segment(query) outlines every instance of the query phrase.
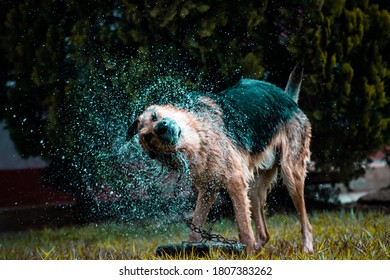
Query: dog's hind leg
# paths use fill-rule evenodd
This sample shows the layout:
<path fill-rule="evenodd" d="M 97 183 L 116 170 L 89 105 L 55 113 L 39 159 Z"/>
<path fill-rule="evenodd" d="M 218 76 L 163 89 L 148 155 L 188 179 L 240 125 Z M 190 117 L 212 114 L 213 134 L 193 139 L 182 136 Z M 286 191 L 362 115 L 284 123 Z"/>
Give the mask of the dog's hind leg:
<path fill-rule="evenodd" d="M 289 181 L 285 184 L 291 185 L 287 188 L 292 199 L 300 220 L 302 237 L 303 237 L 303 250 L 307 253 L 313 253 L 313 244 L 312 227 L 308 219 L 304 198 L 304 184 L 303 179 L 296 179 L 294 188 Z M 294 177 L 297 175 L 292 172 Z"/>
<path fill-rule="evenodd" d="M 306 175 L 306 162 L 310 155 L 309 149 L 308 149 L 310 141 L 310 129 L 309 125 L 306 129 L 306 133 L 304 133 L 300 139 L 293 139 L 289 137 L 286 137 L 282 144 L 281 174 L 284 182 L 292 199 L 297 212 L 298 213 L 301 226 L 301 231 L 303 238 L 303 250 L 308 253 L 313 253 L 313 244 L 312 227 L 308 219 L 304 197 L 304 183 Z M 292 131 L 287 131 L 286 135 L 291 135 Z"/>
<path fill-rule="evenodd" d="M 270 237 L 266 222 L 264 210 L 265 210 L 267 196 L 276 177 L 277 173 L 277 166 L 275 166 L 270 169 L 271 170 L 259 171 L 255 173 L 254 181 L 251 188 L 250 187 L 249 193 L 251 204 L 251 212 L 255 227 L 255 238 L 257 246 L 262 249 L 269 240 Z"/>

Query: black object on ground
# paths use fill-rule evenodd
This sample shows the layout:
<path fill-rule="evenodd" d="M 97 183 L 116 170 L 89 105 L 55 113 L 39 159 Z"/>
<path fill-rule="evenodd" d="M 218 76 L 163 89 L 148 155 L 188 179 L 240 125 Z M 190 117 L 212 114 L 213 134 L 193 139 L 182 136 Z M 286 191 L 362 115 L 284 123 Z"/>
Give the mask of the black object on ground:
<path fill-rule="evenodd" d="M 156 249 L 156 255 L 160 257 L 175 257 L 196 256 L 203 257 L 209 255 L 213 251 L 218 251 L 224 254 L 229 255 L 240 255 L 245 253 L 246 246 L 240 243 L 230 244 L 225 243 L 221 242 L 207 243 L 200 242 L 198 243 L 184 242 L 181 244 L 159 245 Z"/>

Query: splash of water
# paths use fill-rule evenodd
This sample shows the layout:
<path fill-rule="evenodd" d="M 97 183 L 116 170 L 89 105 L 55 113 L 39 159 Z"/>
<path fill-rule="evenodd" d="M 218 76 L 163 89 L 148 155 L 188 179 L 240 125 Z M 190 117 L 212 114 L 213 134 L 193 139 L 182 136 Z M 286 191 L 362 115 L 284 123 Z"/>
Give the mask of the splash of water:
<path fill-rule="evenodd" d="M 129 142 L 126 141 L 126 132 L 128 127 L 145 107 L 153 103 L 164 104 L 174 102 L 188 92 L 199 89 L 201 83 L 188 83 L 193 73 L 178 70 L 178 64 L 157 62 L 158 53 L 152 57 L 153 63 L 141 54 L 137 59 L 128 61 L 117 59 L 107 59 L 99 62 L 99 67 L 91 67 L 81 63 L 78 67 L 80 74 L 79 79 L 68 82 L 69 88 L 58 111 L 64 119 L 62 123 L 65 136 L 60 142 L 58 154 L 70 160 L 67 180 L 73 191 L 78 190 L 80 197 L 87 198 L 93 203 L 93 211 L 98 215 L 108 216 L 126 220 L 143 219 L 147 218 L 165 221 L 174 219 L 193 208 L 194 196 L 187 179 L 176 173 L 169 172 L 156 161 L 151 160 L 140 147 L 136 137 Z"/>

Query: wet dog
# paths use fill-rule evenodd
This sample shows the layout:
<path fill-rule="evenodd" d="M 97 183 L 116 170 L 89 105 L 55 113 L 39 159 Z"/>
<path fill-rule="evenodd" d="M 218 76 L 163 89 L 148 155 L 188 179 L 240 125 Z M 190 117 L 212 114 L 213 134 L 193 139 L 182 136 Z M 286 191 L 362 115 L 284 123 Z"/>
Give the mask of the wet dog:
<path fill-rule="evenodd" d="M 233 87 L 216 94 L 190 93 L 191 102 L 184 102 L 180 104 L 153 105 L 147 108 L 129 128 L 128 138 L 138 134 L 140 145 L 151 157 L 174 169 L 180 169 L 185 164 L 198 192 L 198 196 L 192 223 L 197 227 L 203 228 L 210 208 L 216 197 L 216 193 L 221 186 L 226 188 L 232 201 L 238 228 L 240 241 L 246 245 L 248 255 L 261 250 L 268 241 L 269 237 L 264 211 L 267 196 L 279 170 L 284 183 L 292 199 L 299 216 L 303 241 L 304 252 L 313 252 L 312 228 L 308 220 L 304 198 L 304 184 L 306 173 L 306 165 L 310 157 L 311 124 L 297 104 L 303 70 L 298 64 L 291 73 L 285 91 L 267 82 L 249 79 L 242 79 Z M 188 240 L 192 242 L 201 240 L 201 236 L 193 231 Z M 252 230 L 251 216 L 254 222 L 255 235 Z"/>

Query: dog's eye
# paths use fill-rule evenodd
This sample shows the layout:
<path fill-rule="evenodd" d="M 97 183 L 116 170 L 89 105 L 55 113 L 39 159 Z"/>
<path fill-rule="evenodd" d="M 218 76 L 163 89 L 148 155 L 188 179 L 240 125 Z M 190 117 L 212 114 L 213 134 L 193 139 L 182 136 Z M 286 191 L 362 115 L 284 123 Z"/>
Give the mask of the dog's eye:
<path fill-rule="evenodd" d="M 152 114 L 152 121 L 154 122 L 158 120 L 157 114 L 158 113 L 154 112 Z"/>

